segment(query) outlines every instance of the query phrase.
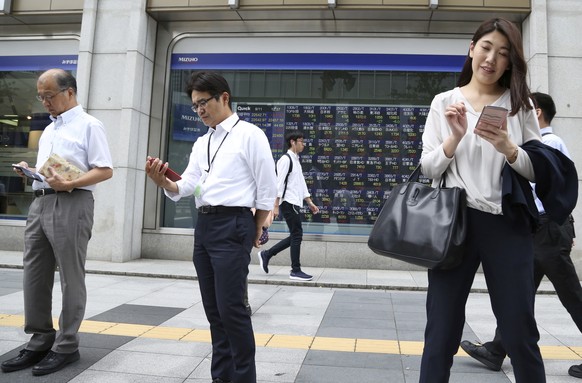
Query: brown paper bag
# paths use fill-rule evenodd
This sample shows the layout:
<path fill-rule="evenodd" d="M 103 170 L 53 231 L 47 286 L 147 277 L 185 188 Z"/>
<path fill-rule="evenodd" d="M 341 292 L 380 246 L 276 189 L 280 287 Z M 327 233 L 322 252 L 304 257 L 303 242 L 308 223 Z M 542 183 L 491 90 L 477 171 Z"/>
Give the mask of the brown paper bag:
<path fill-rule="evenodd" d="M 66 180 L 71 181 L 77 179 L 86 173 L 77 167 L 69 162 L 58 155 L 53 153 L 50 156 L 40 169 L 39 173 L 46 177 L 52 176 L 48 169 L 49 165 L 52 169 Z"/>

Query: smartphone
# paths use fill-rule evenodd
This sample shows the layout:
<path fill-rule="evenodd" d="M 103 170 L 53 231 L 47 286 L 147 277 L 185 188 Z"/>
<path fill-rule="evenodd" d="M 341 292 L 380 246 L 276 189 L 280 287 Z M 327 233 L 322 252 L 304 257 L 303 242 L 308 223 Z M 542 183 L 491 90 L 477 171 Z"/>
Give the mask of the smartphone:
<path fill-rule="evenodd" d="M 174 182 L 180 180 L 181 178 L 181 176 L 177 173 L 168 167 L 164 175 L 169 179 Z M 150 164 L 154 162 L 155 159 L 154 158 L 150 158 L 149 160 Z"/>
<path fill-rule="evenodd" d="M 485 123 L 501 128 L 509 113 L 509 110 L 503 107 L 487 105 L 483 109 L 479 118 L 477 125 L 482 121 Z"/>
<path fill-rule="evenodd" d="M 43 180 L 39 174 L 33 172 L 27 168 L 21 166 L 16 164 L 12 164 L 12 167 L 18 169 L 27 177 L 34 180 L 41 182 L 43 182 Z"/>

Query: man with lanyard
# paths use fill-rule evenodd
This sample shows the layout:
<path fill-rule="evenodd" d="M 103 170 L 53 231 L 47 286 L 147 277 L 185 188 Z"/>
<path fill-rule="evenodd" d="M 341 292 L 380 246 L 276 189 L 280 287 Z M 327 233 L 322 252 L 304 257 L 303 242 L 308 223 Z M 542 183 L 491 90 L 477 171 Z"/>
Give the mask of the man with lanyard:
<path fill-rule="evenodd" d="M 259 239 L 262 233 L 262 225 L 273 206 L 277 191 L 275 169 L 268 140 L 263 131 L 256 126 L 240 119 L 231 109 L 231 92 L 227 81 L 219 74 L 208 72 L 193 73 L 186 90 L 192 101 L 192 108 L 209 128 L 207 133 L 196 141 L 193 147 L 188 165 L 178 182 L 171 181 L 163 175 L 169 167 L 157 158 L 150 162 L 149 156 L 145 169 L 147 174 L 165 193 L 171 199 L 176 201 L 185 196 L 195 194 L 198 218 L 194 234 L 194 252 L 193 259 L 199 283 L 204 309 L 209 322 L 212 339 L 212 351 L 211 374 L 214 383 L 234 382 L 239 383 L 256 383 L 256 377 L 254 336 L 250 317 L 243 303 L 251 249 L 259 246 Z M 256 209 L 255 216 L 251 211 L 251 207 Z"/>
<path fill-rule="evenodd" d="M 69 73 L 61 69 L 52 69 L 42 73 L 37 82 L 38 99 L 48 111 L 53 122 L 46 128 L 40 137 L 36 168 L 30 168 L 24 160 L 17 165 L 34 172 L 42 166 L 53 152 L 85 172 L 80 178 L 68 181 L 49 167 L 49 174 L 43 182 L 35 180 L 32 185 L 35 197 L 29 209 L 24 242 L 24 280 L 25 332 L 33 335 L 18 357 L 2 362 L 2 371 L 7 372 L 20 370 L 34 365 L 32 375 L 46 375 L 57 371 L 80 358 L 78 331 L 84 316 L 86 303 L 85 264 L 88 243 L 93 225 L 94 203 L 93 191 L 97 184 L 112 177 L 112 161 L 103 125 L 100 121 L 84 112 L 76 100 L 77 86 L 75 78 Z M 62 309 L 59 319 L 59 331 L 54 330 L 51 310 L 55 266 L 59 269 L 62 294 Z M 23 172 L 15 167 L 17 173 L 23 177 Z"/>
<path fill-rule="evenodd" d="M 582 333 L 582 288 L 570 255 L 575 235 L 572 216 L 561 225 L 549 219 L 540 200 L 537 197 L 535 201 L 540 215 L 540 225 L 534 236 L 534 280 L 537 288 L 545 274 L 552 283 L 561 302 L 570 314 L 578 328 Z M 547 94 L 537 92 L 530 94 L 535 104 L 543 143 L 560 151 L 570 158 L 569 153 L 563 140 L 558 136 L 554 134 L 550 124 L 556 113 L 556 109 L 553 99 Z M 461 347 L 465 352 L 491 369 L 496 371 L 500 370 L 506 354 L 499 329 L 496 329 L 495 336 L 493 340 L 482 345 L 465 340 L 461 342 Z M 568 371 L 571 376 L 582 378 L 582 365 L 573 365 Z"/>

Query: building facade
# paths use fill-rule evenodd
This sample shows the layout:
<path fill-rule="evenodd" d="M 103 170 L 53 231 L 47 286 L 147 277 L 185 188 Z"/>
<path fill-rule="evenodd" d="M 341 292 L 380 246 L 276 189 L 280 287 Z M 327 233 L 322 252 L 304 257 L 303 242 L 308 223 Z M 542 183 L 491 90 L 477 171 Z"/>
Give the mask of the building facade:
<path fill-rule="evenodd" d="M 30 185 L 13 175 L 9 164 L 35 158 L 35 143 L 48 121 L 41 104 L 35 101 L 37 76 L 43 69 L 62 66 L 77 76 L 80 103 L 105 124 L 114 160 L 114 179 L 99 185 L 96 194 L 95 224 L 89 250 L 90 259 L 122 262 L 138 258 L 191 259 L 196 212 L 190 197 L 173 204 L 144 175 L 145 156 L 160 156 L 179 172 L 185 168 L 193 141 L 207 130 L 190 108 L 191 102 L 184 92 L 185 80 L 193 70 L 219 70 L 231 83 L 237 114 L 263 128 L 271 143 L 274 161 L 282 154 L 284 129 L 297 128 L 305 132 L 307 147 L 301 160 L 313 198 L 323 211 L 319 216 L 306 215 L 302 261 L 306 266 L 360 268 L 413 268 L 406 264 L 376 256 L 367 248 L 367 236 L 386 192 L 410 173 L 420 156 L 420 138 L 433 94 L 454 87 L 474 30 L 485 19 L 496 16 L 508 18 L 522 28 L 531 89 L 552 94 L 559 109 L 553 123 L 556 132 L 565 139 L 576 164 L 582 162 L 582 150 L 572 144 L 581 137 L 582 101 L 576 94 L 582 75 L 582 45 L 576 40 L 582 30 L 582 3 L 575 0 L 90 0 L 5 0 L 0 8 L 0 132 L 2 139 L 0 158 L 0 250 L 21 251 L 27 209 L 31 199 Z M 271 239 L 284 237 L 284 222 L 274 222 Z M 572 257 L 582 263 L 582 254 L 577 244 Z"/>

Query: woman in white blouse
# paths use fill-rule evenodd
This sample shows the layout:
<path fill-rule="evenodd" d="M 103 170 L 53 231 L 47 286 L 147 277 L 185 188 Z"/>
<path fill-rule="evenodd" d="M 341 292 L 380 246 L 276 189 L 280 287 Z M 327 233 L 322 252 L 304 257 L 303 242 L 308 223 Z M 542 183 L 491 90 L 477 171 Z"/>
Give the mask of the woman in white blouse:
<path fill-rule="evenodd" d="M 524 58 L 520 31 L 510 22 L 499 18 L 486 20 L 477 30 L 469 46 L 469 51 L 456 88 L 438 95 L 434 98 L 425 126 L 421 164 L 422 172 L 436 184 L 445 172 L 448 185 L 464 188 L 467 196 L 468 226 L 465 257 L 461 265 L 451 270 L 430 270 L 427 300 L 427 323 L 425 331 L 425 344 L 421 364 L 420 381 L 433 383 L 448 382 L 454 354 L 458 351 L 465 320 L 465 305 L 477 268 L 482 265 L 494 312 L 513 366 L 517 383 L 532 383 L 545 382 L 544 366 L 538 345 L 539 335 L 534 317 L 533 245 L 530 226 L 516 225 L 502 214 L 502 169 L 507 164 L 520 175 L 534 182 L 534 172 L 529 156 L 519 145 L 531 140 L 540 140 L 537 118 L 530 99 L 526 79 L 527 65 Z M 500 125 L 477 122 L 485 105 L 501 106 L 509 110 L 509 116 Z"/>

